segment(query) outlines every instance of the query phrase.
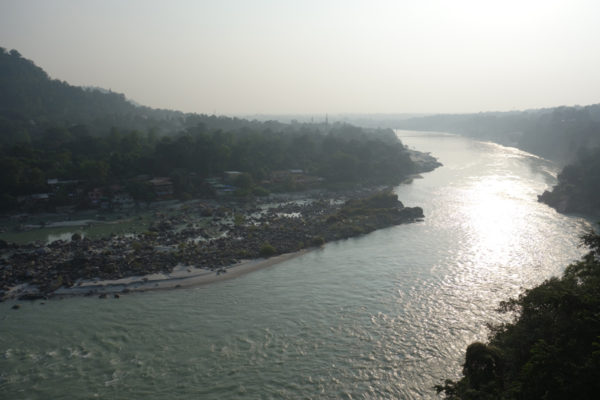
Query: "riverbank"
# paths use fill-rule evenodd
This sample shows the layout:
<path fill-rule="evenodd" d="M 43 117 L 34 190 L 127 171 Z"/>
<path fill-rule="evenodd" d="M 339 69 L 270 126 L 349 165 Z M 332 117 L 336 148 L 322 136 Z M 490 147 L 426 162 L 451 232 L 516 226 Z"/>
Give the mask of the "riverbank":
<path fill-rule="evenodd" d="M 275 263 L 300 251 L 318 246 L 324 243 L 356 236 L 389 226 L 416 221 L 424 217 L 421 208 L 406 207 L 389 191 L 377 191 L 372 188 L 325 196 L 320 192 L 314 197 L 277 203 L 250 204 L 210 209 L 204 204 L 187 205 L 176 212 L 166 213 L 156 212 L 148 231 L 141 234 L 103 238 L 94 240 L 75 234 L 68 240 L 22 245 L 4 243 L 3 256 L 0 262 L 0 298 L 27 300 L 65 295 L 90 295 L 166 288 L 207 283 L 228 278 Z"/>
<path fill-rule="evenodd" d="M 139 276 L 135 276 L 114 280 L 98 280 L 84 281 L 75 286 L 56 290 L 52 295 L 62 297 L 85 295 L 97 295 L 102 298 L 111 295 L 119 297 L 121 293 L 142 292 L 152 290 L 162 290 L 195 287 L 235 278 L 263 269 L 305 254 L 313 249 L 305 249 L 292 253 L 281 254 L 273 257 L 250 260 L 241 260 L 237 263 L 225 267 L 217 273 L 204 269 L 187 266 L 178 266 L 168 273 L 158 273 Z"/>
<path fill-rule="evenodd" d="M 590 218 L 597 219 L 600 215 L 600 202 L 595 192 L 597 185 L 582 182 L 582 179 L 571 182 L 567 181 L 563 176 L 559 175 L 559 182 L 549 190 L 544 191 L 542 195 L 538 195 L 538 201 L 543 203 L 553 208 L 559 213 L 577 215 L 584 215 Z"/>

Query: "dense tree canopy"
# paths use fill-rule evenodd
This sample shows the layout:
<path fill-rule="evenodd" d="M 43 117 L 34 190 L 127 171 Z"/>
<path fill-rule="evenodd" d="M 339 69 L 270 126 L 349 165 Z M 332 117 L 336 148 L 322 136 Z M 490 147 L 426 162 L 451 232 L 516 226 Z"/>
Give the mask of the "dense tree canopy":
<path fill-rule="evenodd" d="M 256 183 L 264 179 L 273 171 L 285 169 L 300 169 L 314 175 L 321 176 L 331 182 L 396 182 L 414 171 L 412 162 L 403 145 L 397 140 L 383 140 L 363 133 L 364 137 L 348 140 L 344 134 L 344 126 L 327 134 L 308 129 L 294 133 L 247 130 L 234 132 L 208 131 L 195 127 L 157 140 L 147 133 L 136 131 L 122 132 L 114 128 L 106 136 L 92 136 L 79 124 L 70 128 L 51 128 L 28 142 L 0 147 L 0 191 L 14 196 L 41 192 L 46 180 L 53 178 L 82 180 L 93 186 L 122 182 L 142 174 L 157 176 L 172 176 L 175 172 L 206 178 L 226 170 L 236 170 L 248 173 Z"/>
<path fill-rule="evenodd" d="M 83 190 L 116 184 L 127 187 L 130 193 L 147 198 L 147 190 L 134 179 L 140 175 L 170 177 L 178 195 L 193 195 L 205 193 L 204 179 L 231 170 L 243 172 L 246 180 L 243 186 L 251 186 L 269 178 L 274 171 L 295 169 L 311 175 L 321 177 L 329 184 L 366 182 L 373 183 L 396 183 L 416 170 L 408 152 L 391 130 L 364 129 L 344 124 L 313 124 L 248 121 L 243 119 L 191 114 L 140 107 L 126 100 L 123 95 L 101 90 L 85 89 L 50 79 L 44 71 L 16 52 L 0 50 L 0 201 L 0 208 L 6 210 L 15 207 L 17 197 L 47 191 L 47 179 L 76 180 L 83 183 Z M 285 187 L 293 190 L 293 182 L 288 182 Z"/>
<path fill-rule="evenodd" d="M 546 191 L 540 196 L 540 200 L 556 208 L 558 211 L 570 213 L 584 213 L 590 215 L 596 215 L 600 214 L 600 148 L 596 148 L 591 150 L 584 150 L 580 152 L 580 157 L 573 163 L 565 167 L 558 176 L 558 183 L 553 187 L 552 191 Z"/>
<path fill-rule="evenodd" d="M 462 379 L 457 382 L 447 381 L 437 389 L 445 392 L 448 399 L 522 399 L 596 399 L 600 390 L 600 237 L 597 233 L 591 232 L 583 236 L 582 242 L 591 250 L 581 260 L 567 267 L 561 278 L 553 278 L 525 292 L 517 298 L 501 303 L 499 311 L 513 313 L 515 317 L 513 322 L 492 327 L 489 343 L 473 343 L 467 349 Z"/>

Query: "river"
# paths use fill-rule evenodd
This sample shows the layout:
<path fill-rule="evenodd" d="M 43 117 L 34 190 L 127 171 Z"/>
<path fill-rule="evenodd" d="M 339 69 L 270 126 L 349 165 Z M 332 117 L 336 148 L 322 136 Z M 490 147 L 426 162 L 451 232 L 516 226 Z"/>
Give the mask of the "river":
<path fill-rule="evenodd" d="M 459 375 L 465 348 L 470 342 L 487 338 L 486 324 L 507 318 L 494 312 L 498 303 L 562 271 L 565 265 L 581 256 L 584 250 L 577 247 L 579 235 L 590 226 L 583 218 L 562 215 L 536 201 L 536 196 L 555 181 L 556 165 L 519 150 L 452 135 L 397 131 L 403 142 L 412 148 L 433 153 L 445 166 L 395 189 L 404 205 L 424 208 L 425 221 L 377 231 L 361 237 L 337 242 L 274 266 L 234 279 L 198 288 L 130 294 L 117 299 L 79 298 L 23 303 L 19 310 L 10 309 L 14 302 L 0 303 L 0 399 L 134 399 L 198 399 L 395 398 L 408 399 L 437 398 L 432 386 Z"/>

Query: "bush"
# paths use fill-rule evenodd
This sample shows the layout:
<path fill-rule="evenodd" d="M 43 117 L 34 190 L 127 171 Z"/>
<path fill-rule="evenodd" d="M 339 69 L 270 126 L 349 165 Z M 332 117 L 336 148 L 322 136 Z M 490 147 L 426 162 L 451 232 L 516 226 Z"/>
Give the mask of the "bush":
<path fill-rule="evenodd" d="M 246 219 L 244 215 L 242 214 L 235 214 L 234 217 L 234 222 L 235 226 L 239 226 L 243 225 L 246 221 Z"/>
<path fill-rule="evenodd" d="M 234 196 L 239 197 L 245 197 L 250 195 L 251 193 L 252 192 L 248 189 L 237 188 L 233 193 Z"/>
<path fill-rule="evenodd" d="M 311 243 L 314 246 L 322 246 L 325 242 L 324 238 L 321 236 L 316 236 L 312 238 Z"/>
<path fill-rule="evenodd" d="M 259 186 L 257 186 L 252 189 L 252 193 L 253 195 L 262 197 L 267 196 L 270 194 L 269 190 Z"/>
<path fill-rule="evenodd" d="M 136 241 L 132 242 L 131 246 L 134 251 L 137 252 L 141 251 L 143 246 L 139 241 Z"/>
<path fill-rule="evenodd" d="M 188 201 L 193 199 L 193 196 L 190 194 L 186 192 L 184 192 L 180 194 L 179 199 L 182 201 Z"/>
<path fill-rule="evenodd" d="M 265 257 L 269 257 L 275 254 L 276 254 L 276 249 L 268 242 L 264 242 L 261 247 L 259 251 L 260 256 Z"/>
<path fill-rule="evenodd" d="M 513 399 L 527 400 L 548 399 L 596 399 L 600 390 L 598 372 L 600 368 L 600 263 L 600 235 L 591 232 L 583 236 L 583 244 L 589 247 L 590 252 L 579 261 L 566 267 L 561 278 L 551 278 L 515 298 L 500 303 L 499 312 L 514 313 L 514 320 L 509 323 L 490 326 L 491 332 L 488 343 L 472 343 L 466 350 L 463 378 L 456 382 L 447 379 L 442 385 L 435 386 L 438 392 L 444 392 L 448 400 Z"/>

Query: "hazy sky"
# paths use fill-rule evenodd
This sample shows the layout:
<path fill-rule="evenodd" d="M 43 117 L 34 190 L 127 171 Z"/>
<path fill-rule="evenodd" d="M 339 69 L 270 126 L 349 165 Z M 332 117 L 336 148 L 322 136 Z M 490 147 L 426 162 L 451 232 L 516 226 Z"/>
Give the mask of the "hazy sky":
<path fill-rule="evenodd" d="M 69 0 L 0 0 L 0 47 L 15 48 L 54 77 L 72 84 L 109 88 L 145 105 L 204 113 L 233 114 L 237 113 L 446 112 L 470 112 L 600 103 L 600 1 L 458 0 L 364 1 L 338 0 L 188 0 Z"/>

